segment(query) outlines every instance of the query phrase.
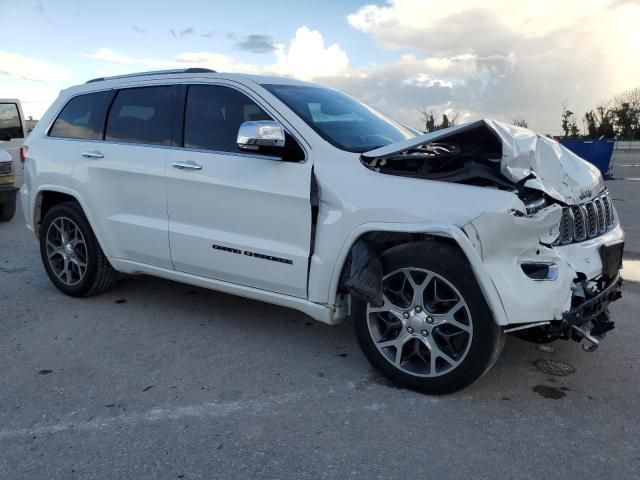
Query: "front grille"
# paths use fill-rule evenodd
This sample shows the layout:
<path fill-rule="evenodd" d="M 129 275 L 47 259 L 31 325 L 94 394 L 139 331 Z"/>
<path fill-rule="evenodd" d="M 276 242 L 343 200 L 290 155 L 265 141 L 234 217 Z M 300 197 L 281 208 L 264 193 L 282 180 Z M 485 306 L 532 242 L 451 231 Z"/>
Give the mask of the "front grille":
<path fill-rule="evenodd" d="M 12 168 L 12 163 L 6 162 L 4 163 L 0 163 L 0 175 L 7 175 L 11 174 Z"/>
<path fill-rule="evenodd" d="M 613 205 L 609 192 L 605 189 L 599 196 L 587 202 L 577 205 L 563 207 L 562 217 L 560 224 L 560 235 L 553 245 L 565 245 L 582 241 L 599 236 L 612 228 L 615 224 Z"/>

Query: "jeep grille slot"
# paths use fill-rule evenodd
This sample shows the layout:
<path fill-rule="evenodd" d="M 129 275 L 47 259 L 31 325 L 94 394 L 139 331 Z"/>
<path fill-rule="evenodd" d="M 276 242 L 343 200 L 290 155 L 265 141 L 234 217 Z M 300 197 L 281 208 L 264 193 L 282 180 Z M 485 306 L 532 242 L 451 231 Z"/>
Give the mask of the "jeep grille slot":
<path fill-rule="evenodd" d="M 610 230 L 614 225 L 614 214 L 612 202 L 609 192 L 605 189 L 598 197 L 579 205 L 575 205 L 564 207 L 560 224 L 560 235 L 553 245 L 565 245 L 582 241 L 596 237 Z"/>

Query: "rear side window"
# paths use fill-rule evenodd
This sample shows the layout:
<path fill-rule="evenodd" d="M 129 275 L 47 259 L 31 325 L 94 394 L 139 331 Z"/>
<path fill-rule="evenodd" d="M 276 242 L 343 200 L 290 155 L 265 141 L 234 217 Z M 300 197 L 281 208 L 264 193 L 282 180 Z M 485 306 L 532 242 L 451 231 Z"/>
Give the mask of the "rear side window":
<path fill-rule="evenodd" d="M 55 137 L 97 140 L 101 140 L 103 136 L 105 119 L 106 113 L 110 102 L 113 95 L 113 91 L 104 91 L 76 96 L 67 103 L 52 126 L 49 135 Z"/>
<path fill-rule="evenodd" d="M 273 120 L 270 116 L 246 95 L 234 89 L 222 86 L 202 85 L 189 86 L 186 104 L 184 132 L 184 147 L 191 148 L 235 152 L 239 151 L 236 143 L 239 127 L 244 121 Z"/>
<path fill-rule="evenodd" d="M 173 119 L 176 91 L 173 86 L 161 86 L 124 89 L 119 91 L 109 112 L 104 140 L 156 145 L 171 145 Z"/>
<path fill-rule="evenodd" d="M 0 140 L 7 141 L 16 138 L 24 138 L 24 134 L 18 109 L 16 103 L 0 103 Z"/>

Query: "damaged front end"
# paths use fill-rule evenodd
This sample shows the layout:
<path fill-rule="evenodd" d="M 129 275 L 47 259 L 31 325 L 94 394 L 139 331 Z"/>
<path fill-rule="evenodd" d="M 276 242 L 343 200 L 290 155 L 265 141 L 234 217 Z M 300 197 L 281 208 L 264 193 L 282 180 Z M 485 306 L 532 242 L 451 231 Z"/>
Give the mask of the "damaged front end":
<path fill-rule="evenodd" d="M 528 340 L 546 342 L 561 338 L 585 341 L 585 349 L 592 351 L 614 323 L 609 320 L 608 304 L 621 296 L 619 271 L 621 264 L 624 237 L 612 202 L 598 170 L 553 140 L 528 130 L 491 120 L 483 120 L 416 137 L 365 153 L 360 160 L 369 169 L 384 174 L 497 189 L 510 192 L 521 200 L 521 208 L 488 211 L 459 226 L 470 241 L 499 296 L 508 321 L 504 331 L 511 331 Z M 368 299 L 379 300 L 374 289 L 368 289 Z M 365 274 L 365 267 L 361 270 L 353 270 L 350 278 Z"/>

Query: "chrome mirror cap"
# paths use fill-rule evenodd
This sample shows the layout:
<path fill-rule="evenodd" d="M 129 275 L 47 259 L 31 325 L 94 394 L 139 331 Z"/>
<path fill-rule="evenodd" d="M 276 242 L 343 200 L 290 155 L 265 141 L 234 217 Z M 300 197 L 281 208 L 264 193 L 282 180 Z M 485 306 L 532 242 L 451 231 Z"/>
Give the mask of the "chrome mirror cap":
<path fill-rule="evenodd" d="M 284 147 L 285 143 L 285 134 L 284 129 L 280 123 L 276 121 L 247 121 L 240 125 L 237 137 L 237 145 L 240 149 L 257 151 L 262 147 Z"/>

